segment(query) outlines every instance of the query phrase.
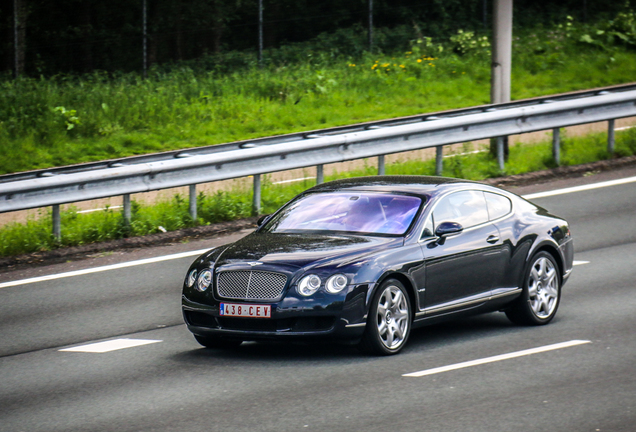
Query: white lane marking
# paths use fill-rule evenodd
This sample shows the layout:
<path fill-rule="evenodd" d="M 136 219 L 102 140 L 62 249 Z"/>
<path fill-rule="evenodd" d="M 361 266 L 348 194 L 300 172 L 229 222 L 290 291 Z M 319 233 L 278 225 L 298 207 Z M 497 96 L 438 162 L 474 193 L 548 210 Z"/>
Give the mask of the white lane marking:
<path fill-rule="evenodd" d="M 561 349 L 578 345 L 586 344 L 592 342 L 587 340 L 572 340 L 572 341 L 554 344 L 510 353 L 461 363 L 415 372 L 401 375 L 404 377 L 420 377 L 444 372 L 495 362 L 544 352 Z"/>
<path fill-rule="evenodd" d="M 549 191 L 526 195 L 522 197 L 529 200 L 533 199 L 553 196 L 571 193 L 575 192 L 584 191 L 613 186 L 636 182 L 636 177 L 630 177 L 628 178 L 620 179 L 597 183 L 592 184 L 573 187 Z"/>
<path fill-rule="evenodd" d="M 21 280 L 0 283 L 0 288 L 5 288 L 20 285 L 52 280 L 63 278 L 83 275 L 118 269 L 135 266 L 160 262 L 170 260 L 200 255 L 209 250 L 209 248 L 198 250 L 150 258 L 127 262 L 80 270 L 32 278 Z"/>
<path fill-rule="evenodd" d="M 119 339 L 95 343 L 69 348 L 61 349 L 58 351 L 67 352 L 101 353 L 103 353 L 128 348 L 162 342 L 162 340 L 129 339 L 123 338 L 125 339 Z"/>
<path fill-rule="evenodd" d="M 271 183 L 274 185 L 283 184 L 289 183 L 315 179 L 317 177 L 311 176 L 308 177 L 298 178 L 286 180 L 284 180 Z"/>
<path fill-rule="evenodd" d="M 620 131 L 630 129 L 636 127 L 634 126 L 627 126 L 625 127 L 615 128 L 615 131 Z"/>
<path fill-rule="evenodd" d="M 591 262 L 587 261 L 575 261 L 577 260 L 573 261 L 573 266 L 589 264 Z"/>
<path fill-rule="evenodd" d="M 98 208 L 94 209 L 91 209 L 78 211 L 75 213 L 79 214 L 95 212 L 100 211 L 104 211 L 108 209 L 106 208 Z M 116 206 L 111 206 L 107 208 L 109 209 L 116 209 L 123 208 L 123 206 L 119 205 L 114 205 Z"/>

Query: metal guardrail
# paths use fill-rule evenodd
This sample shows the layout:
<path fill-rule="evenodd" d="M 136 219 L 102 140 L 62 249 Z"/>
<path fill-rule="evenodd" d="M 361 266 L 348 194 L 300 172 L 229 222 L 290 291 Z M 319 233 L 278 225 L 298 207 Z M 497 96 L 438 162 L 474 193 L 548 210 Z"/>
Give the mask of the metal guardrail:
<path fill-rule="evenodd" d="M 378 157 L 378 173 L 384 174 L 384 155 L 433 147 L 437 147 L 437 172 L 441 173 L 442 147 L 446 145 L 489 138 L 500 138 L 511 135 L 550 129 L 554 131 L 554 158 L 559 162 L 559 128 L 592 122 L 609 121 L 608 150 L 613 151 L 614 119 L 636 116 L 636 85 L 627 85 L 495 105 L 491 105 L 329 129 L 308 133 L 287 135 L 179 151 L 0 176 L 0 213 L 54 205 L 54 233 L 59 236 L 59 228 L 55 227 L 56 211 L 59 219 L 59 205 L 78 201 L 124 195 L 124 216 L 129 215 L 129 194 L 190 185 L 191 213 L 196 217 L 196 184 L 254 175 L 254 208 L 258 211 L 260 200 L 260 175 L 290 169 L 317 166 L 317 180 L 322 182 L 322 166 L 326 164 L 370 157 Z M 503 150 L 499 148 L 499 164 L 503 170 Z"/>

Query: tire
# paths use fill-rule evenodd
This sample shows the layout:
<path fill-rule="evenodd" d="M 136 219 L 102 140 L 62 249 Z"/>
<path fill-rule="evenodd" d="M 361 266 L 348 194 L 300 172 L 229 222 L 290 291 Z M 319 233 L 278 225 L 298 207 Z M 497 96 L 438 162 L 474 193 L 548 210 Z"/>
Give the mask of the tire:
<path fill-rule="evenodd" d="M 224 339 L 215 337 L 206 337 L 195 335 L 194 336 L 197 342 L 206 348 L 215 349 L 231 349 L 236 348 L 241 345 L 243 341 L 239 340 L 228 339 Z"/>
<path fill-rule="evenodd" d="M 546 325 L 554 318 L 560 302 L 561 292 L 561 277 L 558 266 L 552 255 L 546 252 L 539 252 L 530 259 L 531 264 L 526 272 L 522 294 L 509 309 L 505 311 L 508 318 L 515 324 L 528 325 Z"/>
<path fill-rule="evenodd" d="M 412 309 L 409 296 L 404 286 L 398 280 L 390 279 L 381 284 L 374 295 L 370 308 L 365 331 L 359 346 L 362 351 L 378 355 L 389 355 L 398 354 L 407 343 L 412 325 Z"/>

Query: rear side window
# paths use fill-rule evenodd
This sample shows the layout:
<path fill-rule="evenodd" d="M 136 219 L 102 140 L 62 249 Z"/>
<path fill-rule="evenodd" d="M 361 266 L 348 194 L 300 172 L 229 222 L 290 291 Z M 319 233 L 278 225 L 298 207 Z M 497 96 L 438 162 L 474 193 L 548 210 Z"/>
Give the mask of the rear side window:
<path fill-rule="evenodd" d="M 512 205 L 510 200 L 508 198 L 498 194 L 487 192 L 483 192 L 486 199 L 489 216 L 490 220 L 494 220 L 504 216 L 510 213 L 512 209 Z"/>
<path fill-rule="evenodd" d="M 444 222 L 456 222 L 462 225 L 462 227 L 467 228 L 488 222 L 489 216 L 483 192 L 479 191 L 460 191 L 447 196 L 440 201 L 433 211 L 433 217 L 435 228 L 440 224 Z"/>

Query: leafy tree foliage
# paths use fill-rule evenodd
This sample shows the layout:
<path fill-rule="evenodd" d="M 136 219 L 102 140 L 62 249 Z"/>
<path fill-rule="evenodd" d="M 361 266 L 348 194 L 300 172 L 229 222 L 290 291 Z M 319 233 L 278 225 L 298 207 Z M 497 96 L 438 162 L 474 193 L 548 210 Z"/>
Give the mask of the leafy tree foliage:
<path fill-rule="evenodd" d="M 147 6 L 147 53 L 150 64 L 164 64 L 176 61 L 200 58 L 208 54 L 232 51 L 255 51 L 257 47 L 257 32 L 258 0 L 35 0 L 0 0 L 0 70 L 12 71 L 16 62 L 14 19 L 14 4 L 18 5 L 18 29 L 17 60 L 19 70 L 34 76 L 73 72 L 78 73 L 102 70 L 111 72 L 142 70 L 142 8 L 145 1 Z M 366 24 L 368 20 L 368 0 L 263 0 L 265 48 L 275 48 L 285 44 L 315 40 L 317 44 L 328 42 L 337 43 L 352 34 L 360 36 L 352 47 L 356 51 L 365 50 Z M 378 34 L 377 49 L 402 49 L 397 44 L 427 37 L 449 37 L 461 30 L 489 32 L 491 0 L 374 0 L 374 27 L 399 30 Z M 514 0 L 516 25 L 549 24 L 570 15 L 582 22 L 613 17 L 624 7 L 624 3 L 601 0 Z"/>

